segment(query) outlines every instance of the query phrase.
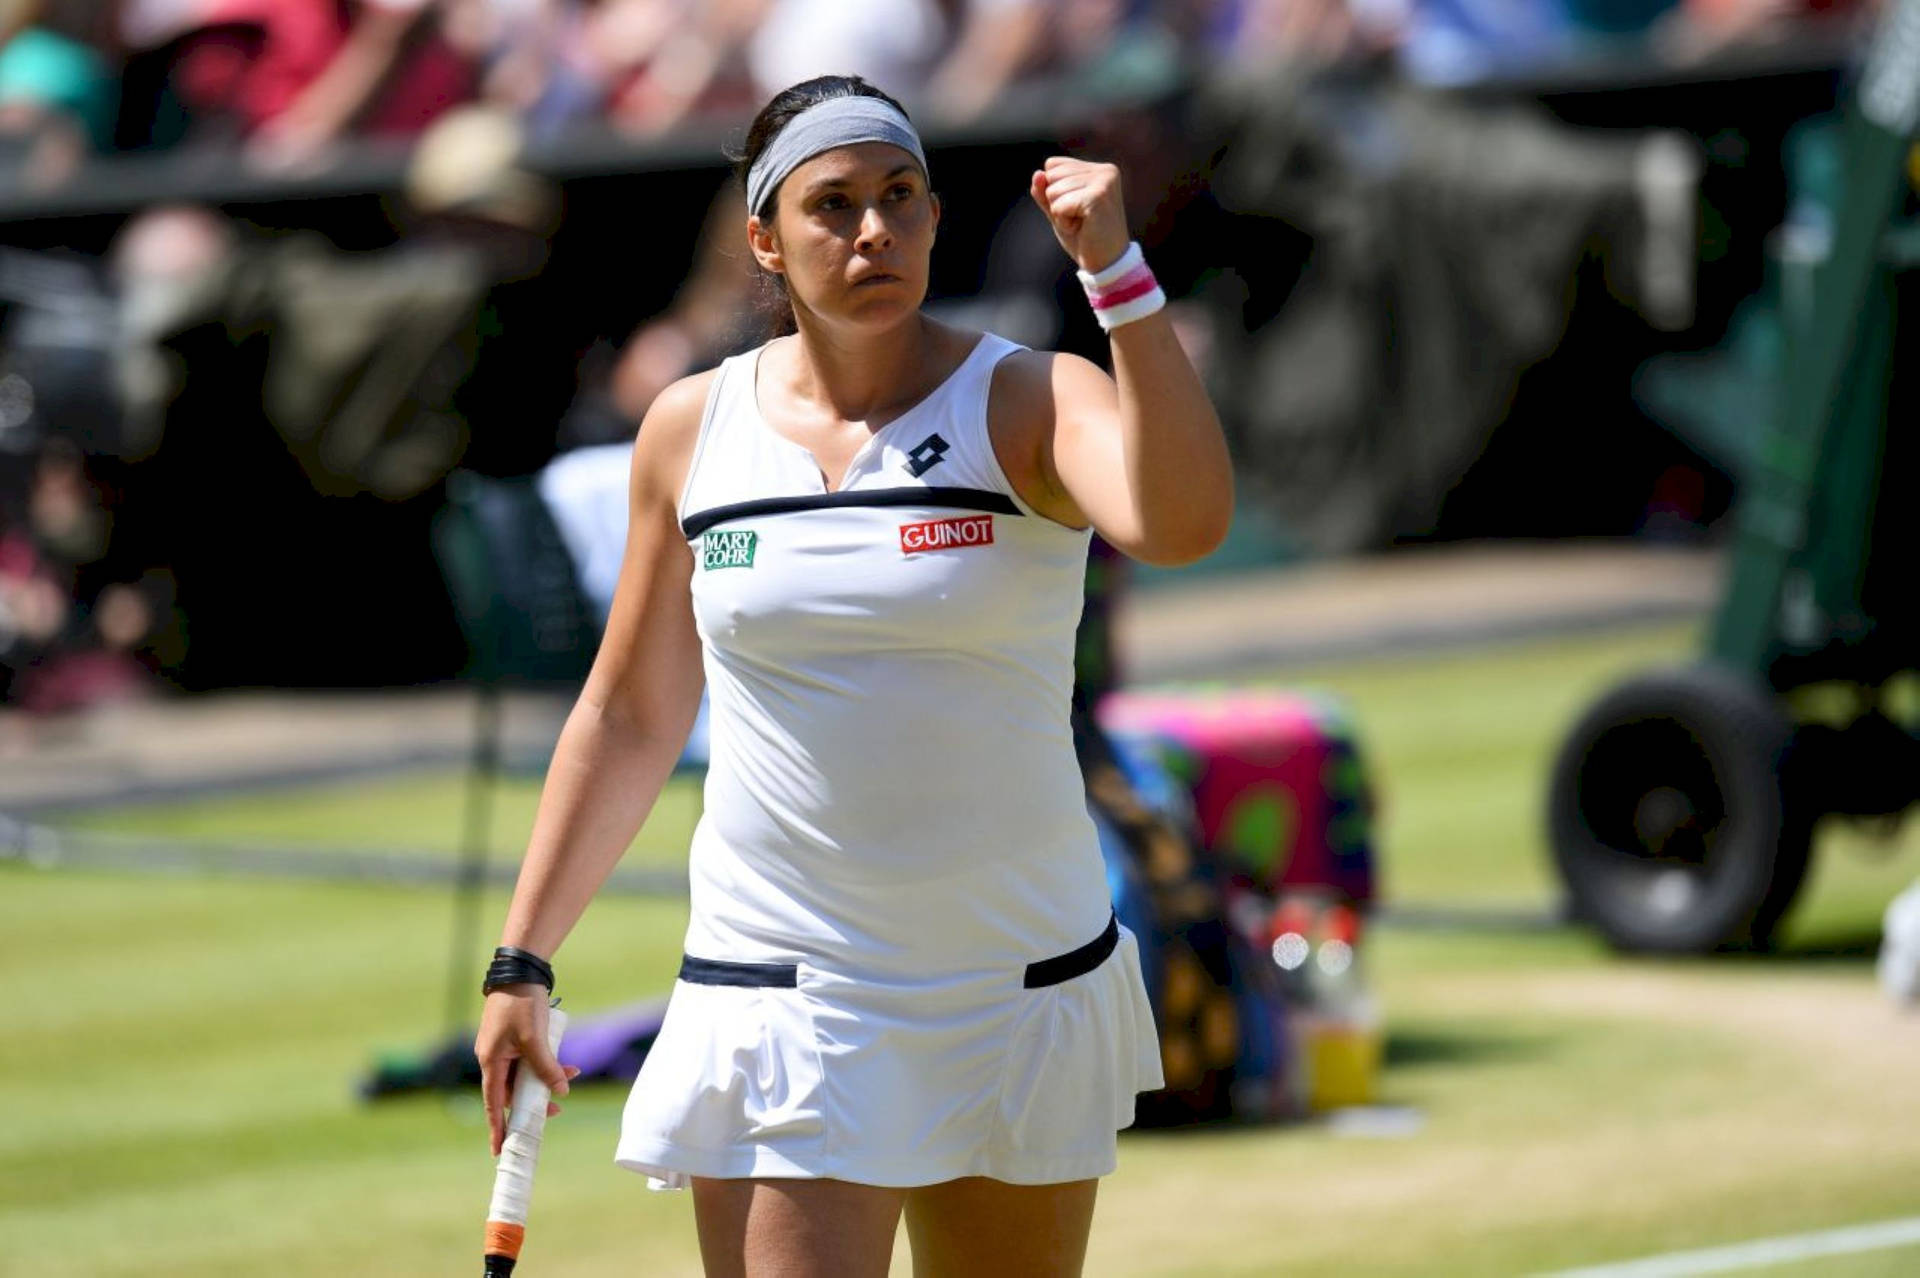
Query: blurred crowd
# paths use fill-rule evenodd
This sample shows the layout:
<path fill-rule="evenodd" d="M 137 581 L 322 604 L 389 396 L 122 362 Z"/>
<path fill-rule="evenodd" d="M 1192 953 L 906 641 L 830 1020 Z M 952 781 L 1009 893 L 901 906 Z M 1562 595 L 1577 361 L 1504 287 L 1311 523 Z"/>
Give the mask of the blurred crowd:
<path fill-rule="evenodd" d="M 1040 78 L 1103 86 L 1180 70 L 1390 57 L 1415 79 L 1450 82 L 1535 68 L 1625 44 L 1664 62 L 1697 59 L 1731 43 L 1791 39 L 1803 23 L 1839 16 L 1869 0 L 1273 0 L 0 0 L 0 180 L 57 185 L 91 153 L 205 142 L 240 145 L 261 166 L 310 165 L 351 135 L 410 136 L 459 103 L 488 102 L 516 112 L 534 139 L 595 125 L 653 137 L 700 119 L 737 121 L 777 88 L 823 72 L 862 74 L 938 117 L 962 120 L 992 108 L 1022 83 Z"/>
<path fill-rule="evenodd" d="M 406 188 L 381 206 L 392 227 L 349 248 L 318 232 L 265 228 L 193 200 L 131 212 L 99 253 L 0 248 L 0 755 L 7 753 L 5 706 L 56 712 L 158 687 L 316 681 L 349 684 L 440 677 L 458 668 L 460 636 L 436 589 L 427 531 L 454 468 L 523 476 L 566 450 L 628 439 L 661 386 L 750 343 L 755 278 L 732 244 L 738 193 L 679 187 L 693 213 L 656 200 L 651 217 L 681 220 L 667 291 L 647 301 L 599 276 L 627 229 L 569 205 L 575 256 L 555 280 L 561 192 L 526 166 L 529 146 L 588 130 L 646 139 L 734 131 L 772 90 L 819 73 L 857 73 L 894 92 L 936 129 L 1048 98 L 1049 130 L 1124 166 L 1132 219 L 1176 302 L 1176 325 L 1212 384 L 1243 461 L 1313 549 L 1350 551 L 1433 526 L 1438 501 L 1484 445 L 1523 371 L 1558 345 L 1580 263 L 1603 256 L 1608 289 L 1654 328 L 1683 328 L 1692 302 L 1696 156 L 1671 136 L 1572 131 L 1541 113 L 1451 103 L 1430 88 L 1620 54 L 1674 65 L 1741 43 L 1794 40 L 1814 22 L 1844 32 L 1873 0 L 772 0 L 0 0 L 0 190 L 55 189 L 113 150 L 199 149 L 277 172 L 324 166 L 355 143 L 406 147 Z M 1012 183 L 966 278 L 935 287 L 935 312 L 1030 343 L 1098 355 L 1101 344 L 1050 233 Z M 1683 523 L 1700 516 L 1678 467 Z"/>

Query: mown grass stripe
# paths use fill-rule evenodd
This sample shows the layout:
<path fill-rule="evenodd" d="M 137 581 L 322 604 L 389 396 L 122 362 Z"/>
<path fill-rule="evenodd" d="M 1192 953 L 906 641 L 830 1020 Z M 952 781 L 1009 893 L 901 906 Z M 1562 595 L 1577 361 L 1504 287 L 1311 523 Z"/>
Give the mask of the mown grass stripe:
<path fill-rule="evenodd" d="M 519 860 L 494 857 L 473 868 L 463 861 L 421 851 L 379 852 L 337 847 L 285 847 L 250 844 L 214 844 L 197 841 L 78 831 L 58 831 L 43 827 L 17 827 L 26 831 L 22 838 L 0 839 L 0 862 L 15 860 L 43 870 L 56 867 L 161 874 L 232 874 L 273 878 L 439 885 L 475 880 L 496 886 L 513 886 L 519 871 Z M 607 878 L 603 891 L 644 895 L 684 896 L 689 888 L 685 870 L 619 867 Z"/>

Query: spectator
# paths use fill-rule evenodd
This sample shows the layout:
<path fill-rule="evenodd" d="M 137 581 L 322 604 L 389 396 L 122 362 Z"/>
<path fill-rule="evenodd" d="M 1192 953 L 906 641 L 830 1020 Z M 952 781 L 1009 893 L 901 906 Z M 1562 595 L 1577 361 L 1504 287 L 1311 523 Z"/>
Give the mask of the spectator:
<path fill-rule="evenodd" d="M 536 132 L 549 132 L 558 121 L 600 109 L 615 126 L 629 133 L 655 137 L 699 116 L 742 116 L 772 88 L 822 74 L 851 72 L 907 93 L 923 79 L 946 48 L 947 22 L 938 0 L 611 0 L 590 5 L 550 3 L 544 53 L 529 43 L 500 60 L 490 86 L 528 109 Z"/>
<path fill-rule="evenodd" d="M 473 94 L 474 69 L 441 31 L 439 0 L 229 0 L 134 0 L 121 15 L 120 33 L 130 46 L 147 49 L 158 66 L 148 72 L 185 119 L 185 132 L 242 134 L 251 139 L 253 155 L 270 164 L 292 164 L 311 159 L 352 129 L 378 134 L 416 133 L 438 115 Z"/>
<path fill-rule="evenodd" d="M 0 23 L 0 183 L 9 175 L 21 185 L 44 188 L 62 183 L 90 152 L 111 148 L 118 95 L 117 79 L 107 59 L 88 42 L 99 34 L 101 7 L 98 3 L 48 1 L 14 5 Z"/>
<path fill-rule="evenodd" d="M 753 95 L 740 51 L 766 9 L 766 0 L 725 0 L 700 4 L 689 0 L 452 0 L 450 30 L 483 68 L 483 96 L 521 114 L 531 136 L 544 137 L 582 121 L 606 117 L 629 133 L 661 134 L 695 113 L 745 108 Z"/>
<path fill-rule="evenodd" d="M 0 703 L 16 700 L 16 685 L 24 683 L 23 675 L 50 649 L 67 624 L 71 613 L 71 599 L 43 560 L 26 527 L 10 527 L 0 521 Z"/>
<path fill-rule="evenodd" d="M 760 100 L 788 85 L 827 74 L 856 74 L 891 93 L 915 96 L 950 45 L 948 21 L 939 0 L 771 0 L 747 43 L 747 59 Z"/>
<path fill-rule="evenodd" d="M 414 150 L 399 242 L 372 252 L 346 253 L 317 235 L 250 236 L 210 209 L 154 210 L 127 226 L 110 257 L 128 316 L 155 350 L 128 360 L 123 373 L 146 415 L 164 413 L 160 445 L 129 482 L 128 532 L 134 543 L 174 570 L 192 641 L 172 676 L 189 688 L 210 681 L 268 683 L 315 677 L 340 683 L 434 675 L 456 665 L 460 634 L 440 595 L 426 530 L 443 497 L 438 484 L 457 462 L 498 473 L 531 469 L 550 454 L 578 351 L 565 349 L 564 389 L 556 393 L 537 354 L 554 326 L 532 281 L 543 269 L 558 208 L 553 193 L 515 165 L 519 137 L 510 116 L 471 106 L 442 118 Z"/>
<path fill-rule="evenodd" d="M 33 713 L 52 713 L 139 695 L 151 687 L 150 673 L 136 654 L 156 632 L 155 579 L 140 583 L 110 582 L 85 598 L 83 571 L 105 559 L 112 522 L 105 498 L 78 449 L 63 439 L 53 439 L 40 452 L 24 517 L 12 523 L 0 517 L 0 699 Z"/>
<path fill-rule="evenodd" d="M 1105 68 L 1122 66 L 1145 57 L 1149 60 L 1176 60 L 1171 32 L 1161 24 L 1151 6 L 1120 0 L 968 0 L 953 49 L 932 78 L 926 99 L 940 115 L 957 120 L 972 119 L 1002 100 L 1009 91 L 1034 78 L 1074 76 L 1097 81 Z"/>
<path fill-rule="evenodd" d="M 545 137 L 584 118 L 599 116 L 607 89 L 598 75 L 590 20 L 597 7 L 585 0 L 448 0 L 445 28 L 449 39 L 478 69 L 480 99 L 519 114 L 530 136 Z"/>
<path fill-rule="evenodd" d="M 1793 38 L 1811 22 L 1832 26 L 1858 19 L 1875 8 L 1874 0 L 1683 0 L 1676 10 L 1667 16 L 1654 31 L 1656 47 L 1664 59 L 1679 65 L 1701 61 L 1737 45 L 1779 44 Z"/>
<path fill-rule="evenodd" d="M 744 117 L 758 96 L 746 60 L 747 44 L 773 7 L 772 0 L 714 0 L 710 3 L 689 3 L 685 0 L 607 0 L 596 40 L 605 49 L 606 71 L 615 82 L 607 106 L 610 121 L 627 132 L 649 136 L 661 135 L 694 115 L 720 113 Z"/>
<path fill-rule="evenodd" d="M 111 380 L 120 402 L 120 455 L 136 461 L 149 456 L 158 448 L 167 405 L 177 391 L 178 368 L 160 348 L 164 338 L 212 309 L 213 300 L 229 286 L 227 271 L 234 260 L 235 227 L 214 210 L 194 205 L 160 205 L 136 215 L 123 226 L 112 246 L 107 263 L 117 302 L 117 352 Z"/>

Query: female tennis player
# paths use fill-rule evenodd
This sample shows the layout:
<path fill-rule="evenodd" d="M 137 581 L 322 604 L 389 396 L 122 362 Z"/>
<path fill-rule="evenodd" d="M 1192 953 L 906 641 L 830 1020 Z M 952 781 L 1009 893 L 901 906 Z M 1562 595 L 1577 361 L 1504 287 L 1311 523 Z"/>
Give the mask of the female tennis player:
<path fill-rule="evenodd" d="M 544 1045 L 547 964 L 654 804 L 693 720 L 704 678 L 711 700 L 711 768 L 690 854 L 691 918 L 667 1019 L 627 1102 L 615 1160 L 660 1187 L 690 1186 L 707 1274 L 884 1275 L 903 1213 L 919 1275 L 1078 1274 L 1100 1177 L 1110 1171 L 1137 1092 L 1161 1086 L 1158 1045 L 1132 936 L 1116 924 L 1070 737 L 1071 649 L 1091 528 L 1132 556 L 1161 565 L 1192 561 L 1219 544 L 1232 511 L 1230 464 L 1215 414 L 1162 309 L 1165 300 L 1126 229 L 1117 169 L 1071 158 L 1050 158 L 1030 183 L 1111 338 L 1113 369 L 939 324 L 921 312 L 940 212 L 921 144 L 899 104 L 857 78 L 825 77 L 782 91 L 750 126 L 743 161 L 746 242 L 791 306 L 793 333 L 672 386 L 647 412 L 632 462 L 630 534 L 612 615 L 593 671 L 559 741 L 493 970 L 477 1045 L 496 1150 L 510 1064 L 520 1059 L 563 1095 L 567 1081 Z"/>

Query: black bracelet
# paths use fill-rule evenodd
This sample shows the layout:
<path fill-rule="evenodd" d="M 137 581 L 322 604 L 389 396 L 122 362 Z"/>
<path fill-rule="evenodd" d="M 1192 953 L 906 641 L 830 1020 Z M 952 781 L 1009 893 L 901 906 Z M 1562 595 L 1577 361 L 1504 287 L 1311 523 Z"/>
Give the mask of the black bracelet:
<path fill-rule="evenodd" d="M 554 972 L 550 964 L 536 954 L 518 948 L 502 946 L 497 948 L 483 981 L 482 991 L 484 995 L 499 987 L 522 984 L 542 984 L 551 994 L 555 984 Z"/>

